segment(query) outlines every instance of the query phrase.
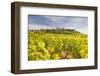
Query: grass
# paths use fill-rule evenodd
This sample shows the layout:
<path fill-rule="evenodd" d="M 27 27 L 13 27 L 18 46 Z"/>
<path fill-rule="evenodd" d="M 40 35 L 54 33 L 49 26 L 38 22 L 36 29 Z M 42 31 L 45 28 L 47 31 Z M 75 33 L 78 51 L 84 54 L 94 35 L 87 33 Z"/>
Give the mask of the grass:
<path fill-rule="evenodd" d="M 35 31 L 29 31 L 28 34 L 28 58 L 29 62 L 31 60 L 52 60 L 67 59 L 77 59 L 88 58 L 88 39 L 87 35 L 74 31 L 69 31 L 67 30 L 68 33 L 55 33 L 55 31 L 53 31 L 53 32 L 49 30 L 49 32 L 46 31 L 48 30 L 41 30 L 43 31 L 39 30 L 39 31 L 37 30 Z M 57 32 L 60 30 L 56 31 Z"/>

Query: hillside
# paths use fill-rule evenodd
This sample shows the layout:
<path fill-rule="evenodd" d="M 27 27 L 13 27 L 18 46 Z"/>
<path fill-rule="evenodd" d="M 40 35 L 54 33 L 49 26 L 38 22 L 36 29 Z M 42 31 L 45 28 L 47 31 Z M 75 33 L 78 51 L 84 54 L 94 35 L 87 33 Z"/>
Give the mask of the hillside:
<path fill-rule="evenodd" d="M 33 32 L 36 33 L 49 33 L 58 34 L 62 34 L 73 35 L 77 35 L 80 36 L 78 35 L 83 36 L 87 36 L 87 35 L 75 30 L 76 29 L 63 29 L 65 28 L 60 29 L 56 28 L 58 29 L 46 29 L 34 30 L 28 30 Z"/>
<path fill-rule="evenodd" d="M 28 58 L 29 62 L 31 60 L 52 60 L 67 59 L 75 59 L 84 58 L 88 58 L 88 39 L 87 35 L 86 35 L 74 30 L 75 29 L 43 29 L 39 30 L 32 30 L 28 32 Z"/>

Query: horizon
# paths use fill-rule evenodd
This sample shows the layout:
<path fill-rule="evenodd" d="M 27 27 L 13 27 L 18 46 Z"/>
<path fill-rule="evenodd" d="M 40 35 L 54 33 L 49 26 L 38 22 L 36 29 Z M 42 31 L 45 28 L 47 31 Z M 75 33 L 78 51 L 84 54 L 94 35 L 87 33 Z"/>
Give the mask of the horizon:
<path fill-rule="evenodd" d="M 28 18 L 28 30 L 34 30 L 38 29 L 36 30 L 45 29 L 54 29 L 58 28 L 62 29 L 60 28 L 69 29 L 75 29 L 73 30 L 78 31 L 85 34 L 88 34 L 88 17 L 84 17 L 74 16 L 55 16 L 41 15 L 29 15 Z"/>

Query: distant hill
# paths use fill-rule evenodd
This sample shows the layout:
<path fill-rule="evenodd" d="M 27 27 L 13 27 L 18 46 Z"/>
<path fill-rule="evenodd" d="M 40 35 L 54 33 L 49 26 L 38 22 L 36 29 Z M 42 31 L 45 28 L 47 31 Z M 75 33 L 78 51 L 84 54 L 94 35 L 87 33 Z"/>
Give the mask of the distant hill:
<path fill-rule="evenodd" d="M 56 28 L 58 29 L 46 29 L 34 30 L 28 30 L 30 31 L 38 33 L 50 33 L 57 34 L 61 34 L 74 35 L 87 35 L 82 33 L 78 31 L 77 31 L 74 29 L 66 29 L 62 28 L 60 29 Z"/>

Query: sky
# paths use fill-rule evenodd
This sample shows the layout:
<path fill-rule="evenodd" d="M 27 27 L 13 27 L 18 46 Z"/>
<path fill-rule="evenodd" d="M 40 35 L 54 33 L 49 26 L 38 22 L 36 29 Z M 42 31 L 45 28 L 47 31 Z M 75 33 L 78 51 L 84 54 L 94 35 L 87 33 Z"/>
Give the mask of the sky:
<path fill-rule="evenodd" d="M 40 29 L 51 29 L 60 28 L 71 29 L 75 29 L 75 30 L 80 32 L 83 33 L 87 34 L 88 32 L 88 17 L 74 16 L 56 16 L 50 15 L 52 16 L 48 15 L 28 15 L 28 28 L 29 30 Z"/>

